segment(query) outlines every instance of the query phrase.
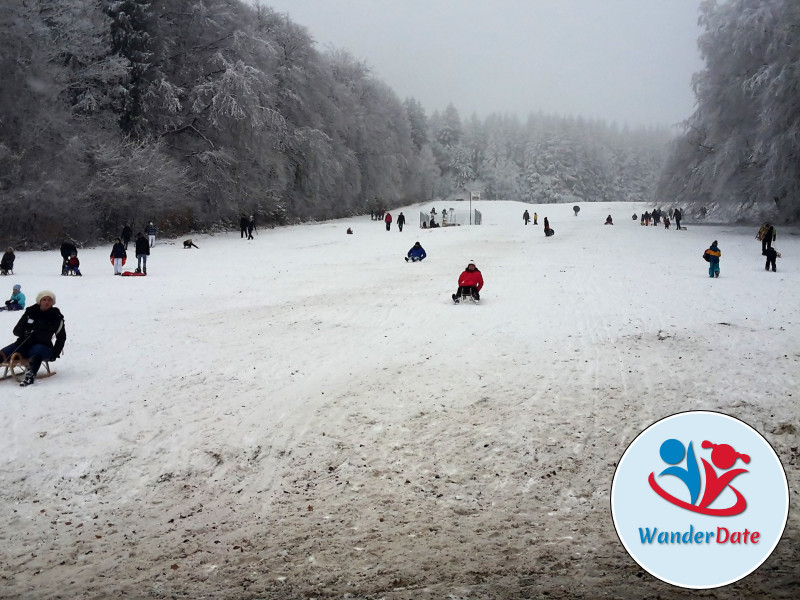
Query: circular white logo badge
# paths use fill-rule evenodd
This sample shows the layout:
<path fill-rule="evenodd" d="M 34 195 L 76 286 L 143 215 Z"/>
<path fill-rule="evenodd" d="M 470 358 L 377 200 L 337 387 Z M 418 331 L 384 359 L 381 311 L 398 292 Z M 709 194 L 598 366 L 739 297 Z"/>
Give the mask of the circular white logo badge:
<path fill-rule="evenodd" d="M 643 569 L 665 582 L 684 588 L 705 589 L 727 585 L 749 575 L 768 558 L 781 538 L 788 517 L 789 501 L 788 485 L 783 467 L 771 446 L 760 434 L 743 422 L 722 413 L 694 411 L 672 415 L 654 423 L 635 438 L 619 461 L 612 484 L 611 497 L 612 516 L 617 533 L 626 550 Z"/>

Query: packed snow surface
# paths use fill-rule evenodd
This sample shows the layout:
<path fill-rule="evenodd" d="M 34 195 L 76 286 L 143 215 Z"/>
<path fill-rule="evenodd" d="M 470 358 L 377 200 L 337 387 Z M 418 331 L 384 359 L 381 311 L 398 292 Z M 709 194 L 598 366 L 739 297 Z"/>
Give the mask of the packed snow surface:
<path fill-rule="evenodd" d="M 180 240 L 156 239 L 145 277 L 114 277 L 107 247 L 80 250 L 82 277 L 61 277 L 59 252 L 18 252 L 15 275 L 0 280 L 0 290 L 19 282 L 31 303 L 40 289 L 52 289 L 67 320 L 68 341 L 55 375 L 24 389 L 9 380 L 0 382 L 0 523 L 0 598 L 465 598 L 692 597 L 643 573 L 617 540 L 608 505 L 615 464 L 637 433 L 659 418 L 690 409 L 719 410 L 744 420 L 766 437 L 784 463 L 793 499 L 799 490 L 800 236 L 797 229 L 778 227 L 778 273 L 766 272 L 755 226 L 699 226 L 684 218 L 685 231 L 643 226 L 630 218 L 652 206 L 584 203 L 577 218 L 569 206 L 484 201 L 472 204 L 482 212 L 483 225 L 420 230 L 418 214 L 431 204 L 403 208 L 408 223 L 402 232 L 363 217 L 259 231 L 251 242 L 234 233 L 192 236 L 199 249 L 184 250 Z M 800 532 L 794 507 L 783 538 L 770 559 L 748 578 L 708 596 L 797 598 Z M 468 260 L 475 260 L 486 281 L 480 305 L 454 305 L 450 297 Z M 720 279 L 710 279 L 701 255 L 714 239 L 722 251 Z M 429 255 L 423 263 L 407 264 L 402 257 L 419 240 Z M 0 313 L 0 331 L 8 344 L 19 313 Z M 521 221 L 524 209 L 538 213 L 538 226 Z M 557 234 L 546 239 L 541 226 L 545 215 Z M 126 269 L 135 268 L 132 243 Z M 616 225 L 602 225 L 610 212 Z"/>

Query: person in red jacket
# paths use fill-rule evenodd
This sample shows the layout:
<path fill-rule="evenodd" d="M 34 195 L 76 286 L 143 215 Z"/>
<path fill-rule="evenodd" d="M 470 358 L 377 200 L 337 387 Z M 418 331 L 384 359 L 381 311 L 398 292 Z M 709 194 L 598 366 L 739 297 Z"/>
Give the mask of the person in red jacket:
<path fill-rule="evenodd" d="M 386 212 L 384 219 L 386 226 L 386 231 L 390 231 L 392 221 L 392 217 L 390 213 Z"/>
<path fill-rule="evenodd" d="M 451 296 L 455 303 L 459 303 L 461 296 L 469 293 L 476 302 L 480 299 L 479 293 L 482 288 L 484 283 L 481 272 L 477 268 L 474 261 L 470 260 L 466 269 L 460 276 L 458 282 L 459 286 L 457 292 Z"/>

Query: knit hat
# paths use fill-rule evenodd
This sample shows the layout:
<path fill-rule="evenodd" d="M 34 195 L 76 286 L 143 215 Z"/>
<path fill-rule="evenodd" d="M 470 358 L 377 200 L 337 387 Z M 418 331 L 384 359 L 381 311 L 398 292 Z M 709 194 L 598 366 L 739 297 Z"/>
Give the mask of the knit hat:
<path fill-rule="evenodd" d="M 41 299 L 45 297 L 51 297 L 54 305 L 56 302 L 56 297 L 55 295 L 52 291 L 44 290 L 38 293 L 36 297 L 36 304 L 40 303 Z"/>
<path fill-rule="evenodd" d="M 476 266 L 476 264 L 474 260 L 470 260 L 468 263 L 468 267 L 470 265 Z"/>
<path fill-rule="evenodd" d="M 13 286 L 13 290 L 19 291 L 20 289 L 21 291 L 21 286 L 20 284 L 16 284 Z"/>

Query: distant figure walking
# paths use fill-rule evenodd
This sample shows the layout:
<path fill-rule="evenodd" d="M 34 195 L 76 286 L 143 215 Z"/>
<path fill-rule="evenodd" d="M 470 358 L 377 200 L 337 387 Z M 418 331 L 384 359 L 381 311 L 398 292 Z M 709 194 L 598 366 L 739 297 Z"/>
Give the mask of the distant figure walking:
<path fill-rule="evenodd" d="M 523 220 L 525 225 L 527 225 L 530 220 L 530 216 L 528 211 L 526 209 L 523 214 Z"/>
<path fill-rule="evenodd" d="M 534 225 L 538 225 L 538 216 L 537 212 L 534 212 L 533 219 L 533 223 Z"/>
<path fill-rule="evenodd" d="M 720 273 L 720 269 L 719 264 L 721 256 L 721 252 L 718 246 L 718 242 L 715 240 L 708 249 L 704 252 L 703 257 L 709 264 L 709 277 L 718 278 Z"/>
<path fill-rule="evenodd" d="M 111 261 L 114 267 L 114 275 L 122 275 L 122 267 L 127 258 L 127 254 L 123 244 L 120 238 L 116 238 L 116 242 L 113 246 L 110 255 Z"/>
<path fill-rule="evenodd" d="M 576 206 L 573 206 L 574 216 L 576 216 L 577 217 L 580 210 L 580 208 L 578 205 L 574 205 Z"/>
<path fill-rule="evenodd" d="M 122 231 L 121 235 L 126 251 L 132 235 L 132 230 L 129 224 L 125 224 Z"/>
<path fill-rule="evenodd" d="M 766 255 L 766 250 L 772 248 L 773 241 L 775 241 L 777 237 L 775 227 L 769 223 L 765 223 L 759 231 L 759 235 L 761 235 L 762 249 L 762 255 Z"/>
<path fill-rule="evenodd" d="M 243 239 L 248 237 L 247 230 L 249 221 L 246 215 L 242 215 L 240 219 L 240 238 Z"/>
<path fill-rule="evenodd" d="M 402 232 L 404 224 L 405 224 L 405 217 L 404 215 L 401 211 L 397 219 L 397 225 L 400 232 Z"/>
<path fill-rule="evenodd" d="M 386 231 L 390 231 L 392 221 L 392 217 L 390 213 L 386 212 L 385 214 L 384 221 L 386 225 Z"/>
<path fill-rule="evenodd" d="M 151 220 L 145 228 L 145 232 L 148 236 L 148 242 L 151 249 L 155 246 L 155 237 L 157 229 L 153 222 Z"/>
<path fill-rule="evenodd" d="M 675 208 L 673 213 L 673 217 L 676 225 L 676 230 L 680 230 L 681 226 L 680 222 L 681 222 L 682 215 L 681 211 L 677 208 Z"/>
<path fill-rule="evenodd" d="M 140 272 L 146 275 L 147 273 L 147 257 L 149 256 L 150 252 L 149 242 L 141 232 L 138 232 L 135 244 L 135 250 L 137 261 L 137 267 L 136 272 Z"/>
<path fill-rule="evenodd" d="M 254 240 L 253 232 L 256 228 L 256 224 L 255 219 L 253 215 L 251 215 L 248 221 L 247 228 L 248 240 Z"/>

